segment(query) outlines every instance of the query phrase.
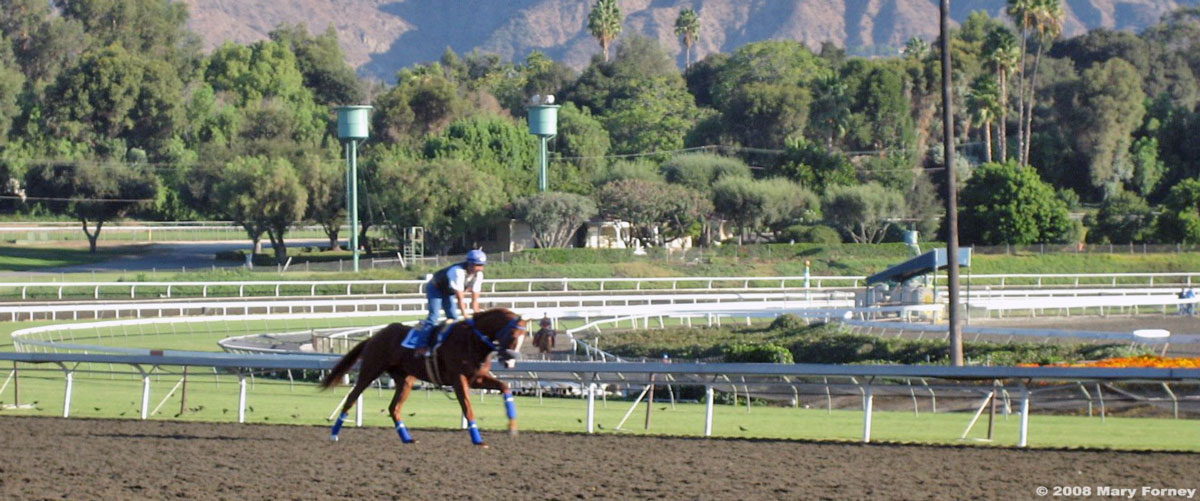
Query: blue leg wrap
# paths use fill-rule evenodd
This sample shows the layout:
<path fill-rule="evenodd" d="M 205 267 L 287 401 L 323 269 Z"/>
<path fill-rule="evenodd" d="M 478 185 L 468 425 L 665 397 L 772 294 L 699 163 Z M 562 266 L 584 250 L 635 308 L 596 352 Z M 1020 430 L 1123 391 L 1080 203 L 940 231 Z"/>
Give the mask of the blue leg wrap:
<path fill-rule="evenodd" d="M 483 441 L 477 425 L 475 421 L 469 421 L 468 425 L 468 429 L 473 444 L 478 445 L 482 445 Z"/>
<path fill-rule="evenodd" d="M 517 413 L 513 395 L 510 393 L 506 393 L 504 396 L 504 401 L 508 419 L 512 420 L 517 418 Z"/>
<path fill-rule="evenodd" d="M 346 418 L 349 416 L 344 412 L 340 414 L 332 428 L 331 433 L 332 438 L 338 436 Z"/>
<path fill-rule="evenodd" d="M 402 421 L 398 421 L 395 426 L 397 432 L 402 440 L 403 443 L 413 443 L 414 441 L 406 426 Z"/>

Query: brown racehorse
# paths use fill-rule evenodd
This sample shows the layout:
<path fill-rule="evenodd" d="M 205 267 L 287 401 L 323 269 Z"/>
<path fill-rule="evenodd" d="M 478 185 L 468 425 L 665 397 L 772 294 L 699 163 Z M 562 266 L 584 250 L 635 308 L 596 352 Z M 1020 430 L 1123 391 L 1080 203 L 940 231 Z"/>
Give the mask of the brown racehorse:
<path fill-rule="evenodd" d="M 482 312 L 472 318 L 454 323 L 442 342 L 433 351 L 429 360 L 415 355 L 413 349 L 401 346 L 411 327 L 398 323 L 390 324 L 350 350 L 321 382 L 321 388 L 332 388 L 361 359 L 359 376 L 354 387 L 347 397 L 341 413 L 331 431 L 331 440 L 336 441 L 343 423 L 359 395 L 373 382 L 385 372 L 396 382 L 396 392 L 388 408 L 403 443 L 415 442 L 401 419 L 401 408 L 410 394 L 416 379 L 452 386 L 468 423 L 468 430 L 474 444 L 486 447 L 476 426 L 474 413 L 468 395 L 468 388 L 497 389 L 503 394 L 508 417 L 510 435 L 517 435 L 516 412 L 510 387 L 489 373 L 489 356 L 496 351 L 501 360 L 511 364 L 527 330 L 525 321 L 508 309 L 497 308 Z"/>

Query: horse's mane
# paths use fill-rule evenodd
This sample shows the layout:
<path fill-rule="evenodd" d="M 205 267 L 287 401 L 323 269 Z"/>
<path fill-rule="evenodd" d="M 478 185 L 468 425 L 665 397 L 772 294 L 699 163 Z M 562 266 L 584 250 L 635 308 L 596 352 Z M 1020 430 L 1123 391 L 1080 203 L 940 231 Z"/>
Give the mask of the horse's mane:
<path fill-rule="evenodd" d="M 499 316 L 505 320 L 509 320 L 518 316 L 514 312 L 507 308 L 501 307 L 498 307 L 489 309 L 479 313 L 475 318 L 480 321 L 488 321 L 486 322 L 494 321 L 493 316 Z"/>

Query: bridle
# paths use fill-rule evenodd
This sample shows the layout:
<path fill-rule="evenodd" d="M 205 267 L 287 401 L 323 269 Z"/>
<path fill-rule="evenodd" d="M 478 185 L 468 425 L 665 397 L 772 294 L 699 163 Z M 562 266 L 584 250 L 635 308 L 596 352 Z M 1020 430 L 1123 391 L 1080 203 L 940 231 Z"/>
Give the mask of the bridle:
<path fill-rule="evenodd" d="M 522 319 L 518 316 L 510 321 L 502 328 L 498 334 L 498 340 L 494 341 L 484 334 L 476 327 L 474 318 L 467 319 L 466 322 L 476 336 L 492 351 L 499 353 L 501 360 L 507 360 L 516 358 L 514 354 L 507 348 L 511 341 L 515 331 L 523 331 L 528 332 L 528 328 L 520 325 L 519 324 Z"/>

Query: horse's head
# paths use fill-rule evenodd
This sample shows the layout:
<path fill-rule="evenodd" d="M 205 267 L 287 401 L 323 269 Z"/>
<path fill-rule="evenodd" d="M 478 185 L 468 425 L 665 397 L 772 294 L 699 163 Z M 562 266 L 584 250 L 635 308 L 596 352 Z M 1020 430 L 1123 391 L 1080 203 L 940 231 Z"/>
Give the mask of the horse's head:
<path fill-rule="evenodd" d="M 525 336 L 528 332 L 527 321 L 506 308 L 496 308 L 476 314 L 469 322 L 478 338 L 493 351 L 498 353 L 499 359 L 511 368 L 515 365 L 515 361 L 520 358 L 519 350 Z"/>

